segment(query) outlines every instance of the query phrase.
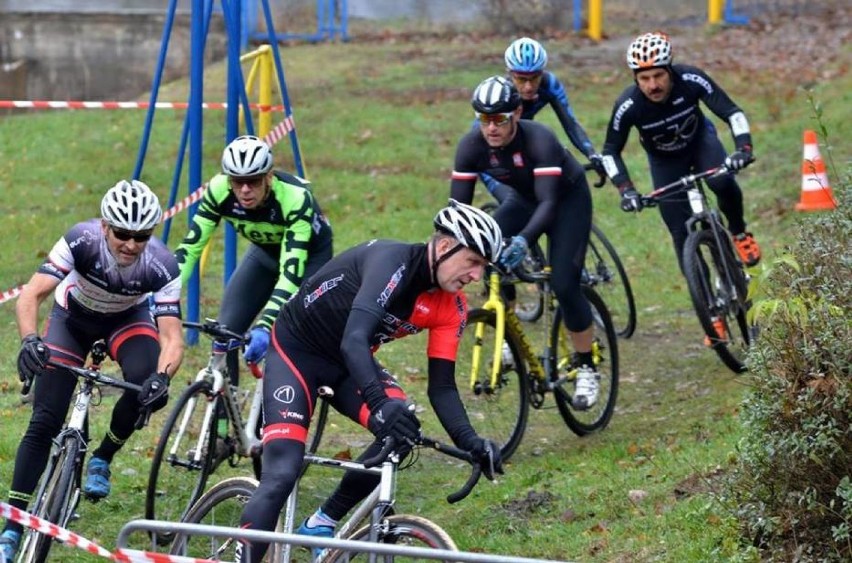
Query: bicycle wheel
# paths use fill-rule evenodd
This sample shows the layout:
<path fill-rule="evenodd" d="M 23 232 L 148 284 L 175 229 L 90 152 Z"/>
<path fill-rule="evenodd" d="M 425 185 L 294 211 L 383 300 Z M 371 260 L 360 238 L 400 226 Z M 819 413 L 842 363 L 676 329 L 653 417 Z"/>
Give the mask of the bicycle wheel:
<path fill-rule="evenodd" d="M 75 436 L 68 435 L 64 437 L 58 452 L 49 465 L 43 476 L 44 487 L 40 489 L 33 512 L 36 516 L 62 527 L 66 526 L 75 508 L 73 500 L 79 469 L 82 465 L 81 444 Z M 52 537 L 35 531 L 31 529 L 27 529 L 20 551 L 19 561 L 23 563 L 42 563 L 47 560 L 53 541 Z"/>
<path fill-rule="evenodd" d="M 438 525 L 422 517 L 398 514 L 389 516 L 383 520 L 382 530 L 379 537 L 379 543 L 424 548 L 439 549 L 457 551 L 457 547 L 451 537 Z M 367 561 L 371 553 L 369 550 L 362 552 L 332 550 L 326 560 L 330 563 L 342 563 Z M 390 563 L 434 561 L 436 560 L 418 557 L 387 555 L 378 555 L 375 560 Z M 356 531 L 346 539 L 369 542 L 371 528 L 369 524 Z M 449 563 L 453 560 L 443 560 Z"/>
<path fill-rule="evenodd" d="M 747 370 L 744 362 L 752 339 L 752 329 L 747 320 L 748 303 L 747 299 L 748 283 L 729 246 L 720 249 L 711 230 L 698 230 L 689 235 L 684 246 L 684 270 L 694 308 L 705 334 L 711 337 L 712 347 L 724 364 L 735 373 L 741 373 Z M 717 338 L 714 323 L 718 319 L 724 326 L 726 338 Z"/>
<path fill-rule="evenodd" d="M 258 486 L 257 480 L 247 477 L 233 477 L 217 483 L 201 496 L 184 516 L 183 522 L 188 523 L 239 528 L 240 518 L 244 507 Z M 191 535 L 177 534 L 170 550 L 171 555 L 180 555 L 216 561 L 234 561 L 237 542 L 234 538 L 222 536 Z"/>
<path fill-rule="evenodd" d="M 529 392 L 525 367 L 516 343 L 507 334 L 504 340 L 510 354 L 502 362 L 496 385 L 491 385 L 490 381 L 495 345 L 503 349 L 503 343 L 496 343 L 495 332 L 496 315 L 491 310 L 476 309 L 469 311 L 467 323 L 458 351 L 455 370 L 458 391 L 471 423 L 479 436 L 486 437 L 501 445 L 503 460 L 508 460 L 518 446 L 526 428 L 529 408 L 528 396 Z M 473 374 L 473 352 L 479 350 L 479 369 Z M 481 338 L 476 337 L 477 330 L 482 330 Z"/>
<path fill-rule="evenodd" d="M 152 461 L 146 495 L 145 517 L 149 519 L 179 521 L 203 492 L 214 462 L 216 439 L 215 414 L 219 397 L 212 394 L 210 383 L 206 381 L 196 381 L 180 395 L 163 428 Z M 172 541 L 172 534 L 159 534 L 156 541 L 161 545 L 166 545 Z M 196 449 L 202 439 L 202 452 L 196 456 Z"/>
<path fill-rule="evenodd" d="M 613 414 L 617 399 L 619 375 L 619 359 L 616 333 L 605 304 L 599 295 L 590 287 L 583 287 L 584 294 L 591 306 L 596 332 L 594 347 L 596 366 L 596 371 L 600 374 L 599 391 L 596 402 L 587 410 L 578 410 L 573 407 L 572 394 L 577 367 L 573 359 L 573 348 L 570 337 L 563 323 L 561 307 L 555 314 L 551 331 L 551 349 L 555 355 L 555 360 L 552 364 L 556 376 L 567 377 L 565 383 L 554 388 L 554 397 L 560 414 L 568 427 L 579 437 L 604 429 L 608 424 Z"/>
<path fill-rule="evenodd" d="M 587 281 L 600 294 L 607 306 L 618 336 L 625 338 L 631 337 L 635 331 L 637 314 L 633 292 L 628 277 L 621 261 L 614 247 L 601 230 L 593 223 L 591 230 L 585 262 Z"/>

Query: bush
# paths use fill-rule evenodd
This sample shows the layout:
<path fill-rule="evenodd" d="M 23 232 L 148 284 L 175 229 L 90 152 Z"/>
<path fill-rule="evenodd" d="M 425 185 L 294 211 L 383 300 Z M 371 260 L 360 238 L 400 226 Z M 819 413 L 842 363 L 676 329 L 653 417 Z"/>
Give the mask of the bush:
<path fill-rule="evenodd" d="M 838 192 L 839 206 L 834 212 L 806 217 L 799 224 L 799 242 L 764 272 L 757 284 L 761 298 L 752 309 L 761 332 L 749 359 L 752 388 L 742 409 L 743 436 L 739 444 L 739 461 L 730 479 L 726 500 L 732 502 L 746 539 L 770 560 L 799 561 L 852 561 L 852 420 L 852 380 L 849 373 L 852 362 L 852 337 L 850 256 L 852 221 L 848 177 Z"/>

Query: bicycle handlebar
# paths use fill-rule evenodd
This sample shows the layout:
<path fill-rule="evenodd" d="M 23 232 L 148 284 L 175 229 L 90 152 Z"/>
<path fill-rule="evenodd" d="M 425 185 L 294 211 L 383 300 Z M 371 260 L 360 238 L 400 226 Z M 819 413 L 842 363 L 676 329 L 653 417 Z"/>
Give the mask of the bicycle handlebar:
<path fill-rule="evenodd" d="M 200 323 L 188 321 L 183 321 L 181 325 L 185 328 L 195 329 L 214 338 L 216 340 L 223 340 L 232 339 L 237 340 L 244 344 L 250 340 L 249 334 L 242 334 L 232 331 L 225 326 L 214 319 L 206 319 L 204 323 Z"/>
<path fill-rule="evenodd" d="M 726 174 L 735 174 L 735 171 L 728 169 L 723 163 L 722 165 L 700 172 L 686 175 L 671 183 L 655 189 L 647 195 L 641 196 L 642 207 L 653 207 L 659 204 L 660 199 L 673 192 L 688 188 L 700 180 L 720 176 Z"/>
<path fill-rule="evenodd" d="M 451 457 L 470 463 L 472 467 L 471 474 L 465 484 L 457 491 L 447 496 L 447 502 L 453 504 L 467 497 L 478 482 L 482 474 L 481 465 L 475 460 L 470 452 L 438 441 L 420 434 L 413 442 L 414 446 L 426 447 L 440 452 Z M 368 468 L 377 466 L 385 462 L 390 455 L 396 450 L 396 442 L 394 438 L 388 437 L 384 439 L 382 450 L 376 456 L 363 460 L 363 465 Z"/>
<path fill-rule="evenodd" d="M 607 175 L 597 172 L 596 168 L 591 163 L 587 163 L 583 165 L 584 171 L 590 171 L 595 170 L 598 174 L 598 181 L 592 184 L 594 187 L 599 188 L 603 187 L 608 179 Z"/>
<path fill-rule="evenodd" d="M 96 385 L 102 385 L 121 389 L 138 393 L 142 391 L 142 386 L 113 377 L 97 370 L 84 367 L 68 365 L 54 360 L 48 360 L 46 364 L 55 368 L 65 370 L 80 378 L 85 379 Z M 140 429 L 148 424 L 152 412 L 150 407 L 146 407 L 142 411 L 135 424 L 135 429 Z"/>

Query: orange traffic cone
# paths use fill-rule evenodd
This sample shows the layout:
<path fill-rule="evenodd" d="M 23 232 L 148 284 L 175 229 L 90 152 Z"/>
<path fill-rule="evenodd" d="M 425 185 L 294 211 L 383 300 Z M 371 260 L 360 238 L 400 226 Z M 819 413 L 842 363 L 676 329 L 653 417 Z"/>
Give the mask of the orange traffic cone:
<path fill-rule="evenodd" d="M 831 190 L 826 172 L 825 164 L 819 152 L 816 133 L 812 130 L 805 130 L 804 135 L 804 150 L 802 170 L 802 191 L 800 201 L 796 206 L 797 211 L 807 211 L 835 209 L 837 205 Z"/>

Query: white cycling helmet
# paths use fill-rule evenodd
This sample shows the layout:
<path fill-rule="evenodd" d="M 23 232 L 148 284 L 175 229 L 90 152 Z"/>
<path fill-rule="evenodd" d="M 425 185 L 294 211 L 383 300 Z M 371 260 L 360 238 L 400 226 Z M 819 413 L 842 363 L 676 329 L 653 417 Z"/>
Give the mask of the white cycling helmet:
<path fill-rule="evenodd" d="M 121 180 L 107 191 L 101 202 L 101 215 L 105 222 L 113 227 L 131 232 L 150 231 L 160 222 L 163 212 L 156 194 L 143 182 L 136 180 L 127 181 Z"/>
<path fill-rule="evenodd" d="M 521 103 L 520 94 L 512 82 L 503 76 L 492 76 L 482 81 L 476 88 L 471 99 L 471 104 L 475 112 L 486 114 L 507 113 L 514 111 Z"/>
<path fill-rule="evenodd" d="M 502 232 L 495 220 L 487 213 L 475 207 L 450 199 L 449 205 L 438 212 L 434 219 L 435 228 L 439 231 L 453 236 L 461 244 L 473 250 L 491 262 L 495 262 L 499 259 L 502 245 Z"/>
<path fill-rule="evenodd" d="M 222 172 L 228 176 L 243 177 L 259 176 L 268 172 L 272 169 L 273 165 L 272 153 L 268 145 L 258 137 L 249 135 L 244 135 L 236 138 L 225 148 L 222 158 Z"/>
<path fill-rule="evenodd" d="M 661 32 L 653 32 L 644 34 L 636 38 L 631 44 L 628 49 L 626 58 L 629 68 L 636 72 L 647 69 L 659 67 L 666 67 L 671 65 L 672 61 L 672 45 L 667 35 Z"/>
<path fill-rule="evenodd" d="M 545 67 L 548 60 L 546 51 L 538 41 L 527 37 L 523 37 L 512 42 L 506 50 L 504 56 L 506 66 L 509 71 L 523 73 L 532 73 L 542 71 Z"/>

